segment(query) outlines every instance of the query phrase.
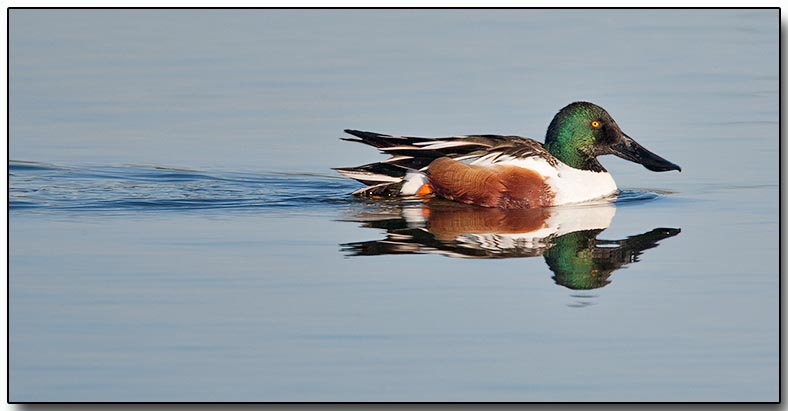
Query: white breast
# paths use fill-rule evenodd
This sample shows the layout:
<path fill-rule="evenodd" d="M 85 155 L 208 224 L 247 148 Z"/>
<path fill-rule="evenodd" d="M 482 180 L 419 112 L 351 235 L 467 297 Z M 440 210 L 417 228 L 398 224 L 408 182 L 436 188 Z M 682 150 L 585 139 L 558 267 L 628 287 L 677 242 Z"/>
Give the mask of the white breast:
<path fill-rule="evenodd" d="M 596 172 L 576 169 L 559 162 L 556 175 L 548 178 L 547 182 L 551 187 L 555 194 L 554 205 L 577 203 L 608 197 L 614 194 L 618 191 L 615 181 L 608 172 Z"/>

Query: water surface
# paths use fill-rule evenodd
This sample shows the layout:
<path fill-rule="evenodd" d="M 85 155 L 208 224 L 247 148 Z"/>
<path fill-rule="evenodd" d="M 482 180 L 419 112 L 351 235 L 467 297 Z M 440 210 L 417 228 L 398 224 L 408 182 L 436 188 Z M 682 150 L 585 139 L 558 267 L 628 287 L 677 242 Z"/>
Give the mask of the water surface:
<path fill-rule="evenodd" d="M 308 10 L 12 10 L 10 20 L 10 165 L 9 380 L 11 401 L 776 401 L 778 397 L 778 223 L 778 23 L 776 10 L 484 10 Z M 383 158 L 368 147 L 339 141 L 344 127 L 425 136 L 479 133 L 519 134 L 541 139 L 554 112 L 574 100 L 590 100 L 608 109 L 625 132 L 653 151 L 682 166 L 683 173 L 654 173 L 614 157 L 601 159 L 623 190 L 616 199 L 580 206 L 524 211 L 485 210 L 443 202 L 369 201 L 347 196 L 360 185 L 332 174 L 330 167 L 357 165 Z"/>

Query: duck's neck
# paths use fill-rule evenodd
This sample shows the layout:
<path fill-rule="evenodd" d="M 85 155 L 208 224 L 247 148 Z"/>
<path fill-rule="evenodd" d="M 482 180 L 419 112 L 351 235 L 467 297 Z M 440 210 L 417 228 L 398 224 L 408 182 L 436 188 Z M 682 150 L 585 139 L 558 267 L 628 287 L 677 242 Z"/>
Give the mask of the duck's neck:
<path fill-rule="evenodd" d="M 585 155 L 573 147 L 568 147 L 559 141 L 547 139 L 549 140 L 545 144 L 545 148 L 555 157 L 562 162 L 574 168 L 584 170 L 599 172 L 605 172 L 607 171 L 595 157 Z"/>

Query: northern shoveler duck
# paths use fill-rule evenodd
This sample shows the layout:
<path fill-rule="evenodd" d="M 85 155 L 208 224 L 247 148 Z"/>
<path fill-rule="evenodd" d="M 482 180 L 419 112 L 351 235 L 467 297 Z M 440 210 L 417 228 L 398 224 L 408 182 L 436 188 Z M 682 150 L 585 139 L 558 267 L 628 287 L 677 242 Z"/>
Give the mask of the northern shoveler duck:
<path fill-rule="evenodd" d="M 649 151 L 623 132 L 606 110 L 590 102 L 574 102 L 560 110 L 555 116 L 548 127 L 544 144 L 529 138 L 515 136 L 485 135 L 433 138 L 395 136 L 356 130 L 344 130 L 357 138 L 342 138 L 348 141 L 360 142 L 377 148 L 392 157 L 384 161 L 361 166 L 335 169 L 342 174 L 368 185 L 352 194 L 366 197 L 435 196 L 463 203 L 502 208 L 534 208 L 584 202 L 614 195 L 618 190 L 613 178 L 599 162 L 597 156 L 611 154 L 642 165 L 652 171 L 682 170 L 679 166 Z"/>

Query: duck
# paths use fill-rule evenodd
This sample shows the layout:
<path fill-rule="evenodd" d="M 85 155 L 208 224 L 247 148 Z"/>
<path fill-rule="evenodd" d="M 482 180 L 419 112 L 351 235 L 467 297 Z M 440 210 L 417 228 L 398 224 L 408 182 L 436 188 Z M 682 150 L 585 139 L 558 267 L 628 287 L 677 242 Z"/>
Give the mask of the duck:
<path fill-rule="evenodd" d="M 352 192 L 354 196 L 370 198 L 429 198 L 436 197 L 461 203 L 494 208 L 539 208 L 588 202 L 615 196 L 619 191 L 614 179 L 598 160 L 599 156 L 611 154 L 641 165 L 653 172 L 681 171 L 681 167 L 648 150 L 625 133 L 605 109 L 591 102 L 577 101 L 565 106 L 554 116 L 547 129 L 544 144 L 524 136 L 485 134 L 432 138 L 399 136 L 349 129 L 344 131 L 353 137 L 341 139 L 371 146 L 390 156 L 386 160 L 355 167 L 333 168 L 344 176 L 361 182 L 366 186 Z"/>

